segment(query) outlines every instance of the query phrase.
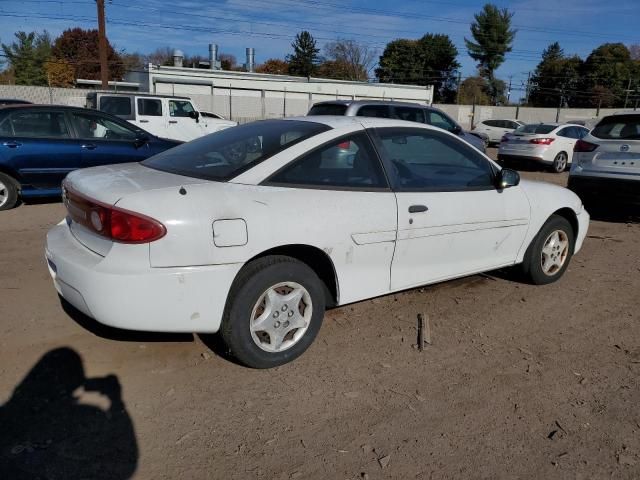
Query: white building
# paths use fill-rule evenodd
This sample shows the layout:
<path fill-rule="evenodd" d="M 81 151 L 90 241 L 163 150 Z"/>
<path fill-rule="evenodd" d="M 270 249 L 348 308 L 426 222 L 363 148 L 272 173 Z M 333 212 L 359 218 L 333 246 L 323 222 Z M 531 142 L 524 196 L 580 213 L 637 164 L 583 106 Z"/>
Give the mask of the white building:
<path fill-rule="evenodd" d="M 126 83 L 139 85 L 139 90 L 157 94 L 186 95 L 192 97 L 202 111 L 210 111 L 241 122 L 262 118 L 305 115 L 313 103 L 335 99 L 365 99 L 406 101 L 424 104 L 431 104 L 433 100 L 433 87 L 348 81 L 343 81 L 248 72 L 229 71 L 177 66 L 163 66 L 149 65 L 144 71 L 130 72 L 125 77 Z M 181 58 L 175 64 L 182 65 Z"/>

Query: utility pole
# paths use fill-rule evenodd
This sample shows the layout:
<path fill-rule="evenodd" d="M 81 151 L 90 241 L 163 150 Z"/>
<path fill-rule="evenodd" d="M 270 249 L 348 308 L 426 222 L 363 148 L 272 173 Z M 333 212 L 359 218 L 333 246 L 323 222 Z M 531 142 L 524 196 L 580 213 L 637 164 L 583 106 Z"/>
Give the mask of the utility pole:
<path fill-rule="evenodd" d="M 525 100 L 525 104 L 527 107 L 529 103 L 530 87 L 531 71 L 529 71 L 528 74 L 526 89 Z"/>
<path fill-rule="evenodd" d="M 107 49 L 105 17 L 105 0 L 96 0 L 97 9 L 98 25 L 99 49 L 100 70 L 101 76 L 101 87 L 104 91 L 108 89 L 108 81 L 109 75 L 107 57 Z"/>
<path fill-rule="evenodd" d="M 628 99 L 629 98 L 629 94 L 632 90 L 631 89 L 631 78 L 629 78 L 628 85 L 626 91 L 626 93 L 624 105 L 624 109 L 628 108 L 627 107 Z"/>
<path fill-rule="evenodd" d="M 458 72 L 457 84 L 456 97 L 456 103 L 459 104 L 460 104 L 460 96 L 461 78 L 461 74 L 462 73 Z"/>
<path fill-rule="evenodd" d="M 509 77 L 509 84 L 507 94 L 507 105 L 509 105 L 510 101 L 511 90 L 512 86 L 512 81 L 513 75 L 512 75 L 510 76 Z"/>

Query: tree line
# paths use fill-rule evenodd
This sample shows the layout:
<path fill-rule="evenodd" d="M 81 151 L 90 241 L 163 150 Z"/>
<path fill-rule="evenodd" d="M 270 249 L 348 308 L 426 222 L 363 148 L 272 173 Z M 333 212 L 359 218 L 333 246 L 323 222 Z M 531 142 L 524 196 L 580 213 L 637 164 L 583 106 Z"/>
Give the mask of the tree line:
<path fill-rule="evenodd" d="M 509 103 L 509 86 L 496 76 L 496 70 L 504 63 L 518 32 L 512 26 L 513 12 L 488 3 L 475 16 L 470 26 L 470 38 L 463 39 L 468 55 L 476 61 L 477 71 L 474 75 L 463 79 L 460 72 L 459 52 L 449 36 L 441 33 L 427 33 L 418 39 L 399 38 L 387 43 L 374 66 L 378 52 L 366 45 L 350 39 L 340 39 L 324 44 L 321 50 L 310 31 L 299 32 L 291 44 L 291 53 L 282 58 L 271 58 L 256 67 L 256 72 L 359 81 L 374 81 L 434 87 L 434 101 L 441 103 L 504 105 Z M 557 41 L 545 48 L 540 62 L 522 87 L 523 93 L 522 103 L 538 107 L 625 107 L 640 100 L 640 45 L 625 46 L 621 43 L 606 43 L 593 50 L 585 59 L 565 53 Z M 75 79 L 100 79 L 100 67 L 97 57 L 98 31 L 71 28 L 53 40 L 47 32 L 16 32 L 14 43 L 1 45 L 7 67 L 0 75 L 0 82 L 27 85 L 73 86 Z M 109 77 L 113 80 L 120 80 L 126 71 L 141 69 L 148 64 L 173 65 L 173 49 L 167 46 L 146 54 L 117 51 L 108 43 Z M 243 70 L 233 55 L 220 53 L 222 70 Z M 185 55 L 184 66 L 199 68 L 209 59 L 198 55 Z"/>

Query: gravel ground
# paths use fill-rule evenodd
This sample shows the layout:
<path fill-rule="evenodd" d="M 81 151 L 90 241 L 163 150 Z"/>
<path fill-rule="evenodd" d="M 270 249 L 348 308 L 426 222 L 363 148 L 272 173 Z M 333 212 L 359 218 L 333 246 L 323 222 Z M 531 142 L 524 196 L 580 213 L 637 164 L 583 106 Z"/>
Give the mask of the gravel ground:
<path fill-rule="evenodd" d="M 529 286 L 510 279 L 508 274 L 476 276 L 330 310 L 315 344 L 295 363 L 264 372 L 243 368 L 222 357 L 215 337 L 140 334 L 108 330 L 62 306 L 53 288 L 43 258 L 44 233 L 65 215 L 59 202 L 25 206 L 0 214 L 0 405 L 0 478 L 282 479 L 573 478 L 640 478 L 640 396 L 638 388 L 640 357 L 640 225 L 623 217 L 593 221 L 584 246 L 560 281 L 549 286 Z M 420 353 L 416 348 L 416 315 L 425 312 L 432 326 L 432 344 Z M 523 176 L 564 184 L 568 176 L 526 171 Z"/>

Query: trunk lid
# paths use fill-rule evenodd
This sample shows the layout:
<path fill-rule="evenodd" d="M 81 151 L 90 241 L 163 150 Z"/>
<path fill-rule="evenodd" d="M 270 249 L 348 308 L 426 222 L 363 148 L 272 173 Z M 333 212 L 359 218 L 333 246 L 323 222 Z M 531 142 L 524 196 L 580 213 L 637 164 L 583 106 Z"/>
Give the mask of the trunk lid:
<path fill-rule="evenodd" d="M 75 238 L 87 248 L 102 256 L 107 256 L 114 242 L 110 239 L 100 235 L 72 218 L 87 215 L 86 207 L 82 205 L 82 200 L 70 192 L 74 192 L 81 196 L 109 206 L 114 206 L 125 196 L 144 191 L 175 187 L 177 191 L 181 186 L 205 183 L 209 181 L 186 177 L 149 168 L 137 163 L 110 165 L 77 170 L 68 175 L 64 183 L 65 191 L 64 202 L 68 212 L 70 229 Z"/>

